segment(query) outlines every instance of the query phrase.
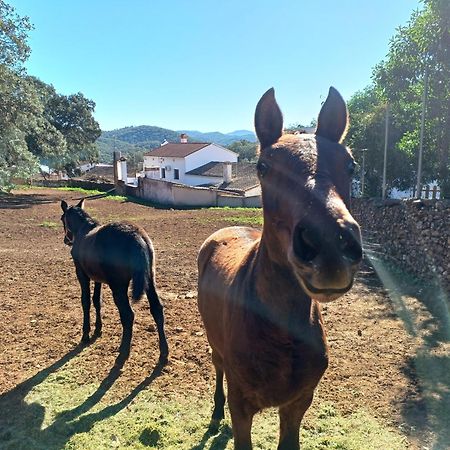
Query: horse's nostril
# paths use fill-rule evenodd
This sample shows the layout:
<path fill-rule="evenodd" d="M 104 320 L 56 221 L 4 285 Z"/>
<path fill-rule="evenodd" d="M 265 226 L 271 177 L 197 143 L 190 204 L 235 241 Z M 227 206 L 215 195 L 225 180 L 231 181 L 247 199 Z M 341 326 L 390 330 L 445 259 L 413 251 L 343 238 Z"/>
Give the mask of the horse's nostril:
<path fill-rule="evenodd" d="M 317 241 L 316 237 L 312 231 L 302 227 L 297 227 L 294 237 L 293 245 L 294 251 L 297 257 L 304 262 L 309 263 L 318 255 L 320 247 Z"/>
<path fill-rule="evenodd" d="M 363 256 L 361 244 L 349 231 L 346 230 L 339 235 L 339 247 L 342 252 L 344 257 L 345 257 L 353 263 L 357 263 L 361 261 Z"/>

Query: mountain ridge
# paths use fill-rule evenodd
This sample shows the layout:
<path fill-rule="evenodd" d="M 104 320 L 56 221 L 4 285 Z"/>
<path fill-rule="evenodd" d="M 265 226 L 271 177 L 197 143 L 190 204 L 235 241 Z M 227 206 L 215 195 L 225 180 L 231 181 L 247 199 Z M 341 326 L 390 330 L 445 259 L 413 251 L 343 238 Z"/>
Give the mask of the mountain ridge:
<path fill-rule="evenodd" d="M 210 142 L 225 146 L 229 145 L 240 140 L 247 140 L 251 142 L 256 142 L 256 136 L 252 131 L 246 130 L 237 130 L 230 133 L 224 133 L 216 131 L 212 132 L 202 132 L 194 130 L 172 130 L 160 127 L 148 125 L 141 125 L 137 126 L 131 126 L 102 132 L 101 136 L 96 140 L 99 150 L 99 162 L 111 162 L 113 153 L 116 150 L 128 154 L 149 151 L 158 147 L 165 140 L 172 142 L 179 142 L 181 132 L 187 134 L 190 142 Z"/>

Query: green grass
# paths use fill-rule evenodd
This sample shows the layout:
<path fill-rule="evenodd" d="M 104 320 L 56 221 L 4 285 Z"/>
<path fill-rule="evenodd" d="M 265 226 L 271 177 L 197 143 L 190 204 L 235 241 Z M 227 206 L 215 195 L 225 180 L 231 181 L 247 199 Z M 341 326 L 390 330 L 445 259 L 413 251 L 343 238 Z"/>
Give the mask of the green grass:
<path fill-rule="evenodd" d="M 14 188 L 17 190 L 27 190 L 34 189 L 32 190 L 41 189 L 52 189 L 62 191 L 67 191 L 76 192 L 82 194 L 86 196 L 96 195 L 100 195 L 105 194 L 105 192 L 93 189 L 87 189 L 72 187 L 62 187 L 50 188 L 39 186 L 18 185 Z M 108 195 L 104 198 L 111 200 L 118 201 L 122 202 L 127 201 L 127 197 L 123 196 L 113 195 Z"/>
<path fill-rule="evenodd" d="M 58 187 L 60 188 L 55 188 L 56 190 L 67 191 L 71 191 L 86 195 L 86 196 L 97 195 L 101 195 L 105 193 L 102 191 L 96 190 L 92 190 L 80 188 L 68 187 Z M 108 195 L 104 198 L 111 200 L 118 201 L 126 201 L 127 197 L 123 196 L 113 195 Z"/>
<path fill-rule="evenodd" d="M 235 216 L 223 217 L 223 220 L 233 225 L 243 225 L 258 226 L 262 226 L 263 222 L 263 217 L 261 216 L 254 216 L 238 215 L 240 216 Z"/>
<path fill-rule="evenodd" d="M 49 228 L 55 228 L 59 226 L 59 224 L 55 222 L 49 221 L 44 221 L 39 225 L 40 227 Z"/>
<path fill-rule="evenodd" d="M 203 208 L 213 211 L 235 212 L 239 212 L 254 213 L 262 214 L 262 208 L 252 207 L 231 207 L 225 206 L 227 207 L 215 207 Z"/>
<path fill-rule="evenodd" d="M 60 450 L 143 449 L 148 448 L 182 450 L 231 450 L 233 446 L 230 417 L 227 409 L 225 420 L 215 435 L 207 432 L 212 405 L 212 395 L 207 393 L 200 399 L 186 392 L 177 396 L 165 397 L 151 378 L 144 379 L 135 389 L 130 387 L 125 393 L 116 386 L 120 383 L 120 371 L 111 370 L 109 378 L 93 382 L 86 374 L 93 369 L 82 364 L 89 358 L 90 349 L 86 349 L 58 369 L 45 370 L 30 380 L 27 384 L 0 397 L 0 411 L 8 411 L 0 419 L 0 449 L 11 449 Z M 405 439 L 361 409 L 348 417 L 341 416 L 332 405 L 326 404 L 317 409 L 311 408 L 301 432 L 302 450 L 402 450 L 408 448 Z M 269 410 L 255 417 L 252 434 L 255 449 L 275 449 L 278 436 L 278 418 L 275 410 Z M 169 377 L 166 372 L 160 377 Z"/>
<path fill-rule="evenodd" d="M 214 207 L 212 208 L 203 208 L 203 210 L 214 212 L 216 214 L 199 215 L 198 220 L 205 223 L 227 222 L 231 225 L 238 225 L 260 227 L 263 225 L 263 217 L 261 208 L 244 208 L 240 207 L 236 208 L 226 207 Z"/>

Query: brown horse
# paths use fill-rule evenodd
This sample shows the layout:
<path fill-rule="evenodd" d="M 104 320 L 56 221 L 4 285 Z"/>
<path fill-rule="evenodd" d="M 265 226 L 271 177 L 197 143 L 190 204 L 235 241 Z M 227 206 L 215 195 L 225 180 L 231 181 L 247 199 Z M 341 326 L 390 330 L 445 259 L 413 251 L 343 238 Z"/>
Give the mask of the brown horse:
<path fill-rule="evenodd" d="M 96 310 L 95 337 L 101 335 L 102 324 L 100 310 L 101 282 L 110 285 L 115 303 L 119 311 L 123 332 L 119 355 L 120 360 L 124 360 L 129 356 L 134 315 L 128 299 L 128 288 L 132 280 L 132 297 L 136 302 L 145 292 L 149 302 L 151 313 L 156 323 L 159 336 L 160 362 L 166 362 L 168 354 L 168 346 L 164 330 L 164 322 L 163 307 L 156 292 L 154 272 L 154 252 L 152 243 L 148 235 L 142 228 L 126 223 L 113 223 L 102 226 L 84 211 L 84 198 L 75 206 L 70 206 L 63 200 L 61 204 L 63 214 L 61 218 L 65 232 L 64 243 L 72 247 L 71 252 L 82 293 L 81 299 L 84 316 L 82 342 L 86 344 L 89 340 L 90 324 L 90 280 L 95 281 L 92 302 Z"/>
<path fill-rule="evenodd" d="M 251 427 L 254 414 L 266 407 L 278 407 L 280 419 L 279 449 L 299 449 L 299 427 L 304 414 L 312 402 L 314 390 L 328 365 L 328 352 L 319 303 L 339 298 L 351 288 L 354 276 L 362 257 L 360 230 L 349 211 L 351 177 L 355 164 L 350 151 L 340 143 L 347 129 L 348 115 L 345 103 L 335 88 L 330 88 L 329 94 L 321 110 L 315 135 L 282 135 L 283 119 L 272 89 L 266 92 L 258 103 L 255 114 L 255 126 L 260 145 L 260 153 L 257 168 L 262 190 L 264 223 L 262 232 L 248 227 L 233 227 L 221 229 L 209 237 L 202 246 L 198 258 L 199 275 L 198 290 L 198 305 L 212 350 L 212 358 L 216 371 L 215 405 L 210 426 L 215 427 L 224 416 L 223 378 L 225 373 L 228 385 L 228 401 L 231 415 L 235 450 L 251 449 Z"/>

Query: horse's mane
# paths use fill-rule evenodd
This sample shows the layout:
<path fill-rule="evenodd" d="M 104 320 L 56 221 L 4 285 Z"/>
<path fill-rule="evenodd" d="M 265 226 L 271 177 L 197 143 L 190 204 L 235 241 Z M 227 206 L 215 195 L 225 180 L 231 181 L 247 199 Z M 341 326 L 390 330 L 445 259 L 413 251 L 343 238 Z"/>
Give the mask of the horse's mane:
<path fill-rule="evenodd" d="M 72 213 L 73 214 L 81 221 L 87 223 L 93 227 L 99 225 L 99 222 L 92 218 L 86 211 L 79 207 L 74 207 L 70 209 Z"/>

